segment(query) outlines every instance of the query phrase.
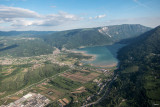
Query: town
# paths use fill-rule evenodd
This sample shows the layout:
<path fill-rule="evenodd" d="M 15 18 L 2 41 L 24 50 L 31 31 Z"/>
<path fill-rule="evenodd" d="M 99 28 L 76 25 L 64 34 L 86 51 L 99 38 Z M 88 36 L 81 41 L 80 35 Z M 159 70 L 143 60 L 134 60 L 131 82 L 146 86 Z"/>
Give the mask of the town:
<path fill-rule="evenodd" d="M 32 93 L 28 93 L 28 94 L 19 99 L 14 102 L 11 103 L 7 105 L 4 105 L 0 106 L 1 107 L 43 107 L 50 103 L 50 100 L 44 96 L 40 94 Z"/>

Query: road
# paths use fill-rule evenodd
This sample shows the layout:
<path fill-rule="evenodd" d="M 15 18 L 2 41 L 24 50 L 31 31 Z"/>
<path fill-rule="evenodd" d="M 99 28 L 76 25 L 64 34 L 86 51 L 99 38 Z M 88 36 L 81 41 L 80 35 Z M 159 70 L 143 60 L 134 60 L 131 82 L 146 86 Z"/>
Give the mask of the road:
<path fill-rule="evenodd" d="M 65 71 L 54 75 L 50 77 L 44 79 L 36 83 L 32 84 L 27 87 L 22 89 L 17 92 L 4 97 L 5 98 L 0 98 L 3 99 L 8 98 L 15 95 L 19 94 L 19 93 L 28 89 L 35 85 L 37 85 L 50 79 L 51 77 L 53 79 L 59 75 L 66 72 L 70 70 L 70 69 L 66 70 Z"/>
<path fill-rule="evenodd" d="M 93 102 L 82 106 L 80 107 L 85 107 L 90 106 L 96 104 L 97 104 L 101 101 L 108 96 L 111 90 L 111 88 L 113 81 L 117 78 L 116 73 L 112 78 L 112 79 L 109 84 L 108 90 L 106 90 L 103 96 L 96 101 Z M 106 87 L 108 83 L 106 83 L 105 85 Z"/>

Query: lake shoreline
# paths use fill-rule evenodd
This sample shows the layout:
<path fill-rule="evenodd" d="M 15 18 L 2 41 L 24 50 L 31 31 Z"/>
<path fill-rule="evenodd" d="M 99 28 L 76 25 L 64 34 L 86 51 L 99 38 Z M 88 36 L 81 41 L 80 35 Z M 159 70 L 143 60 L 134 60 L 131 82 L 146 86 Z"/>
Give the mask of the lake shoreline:
<path fill-rule="evenodd" d="M 87 61 L 85 60 L 89 61 L 93 61 L 96 60 L 97 55 L 93 54 L 90 54 L 85 51 L 81 51 L 71 50 L 71 52 L 75 53 L 79 53 L 85 56 L 92 56 L 92 58 L 88 59 L 83 59 L 82 61 Z M 119 64 L 117 63 L 114 62 L 114 63 L 103 65 L 105 64 L 99 65 L 98 65 L 90 63 L 89 64 L 96 67 L 108 68 L 115 67 Z M 83 62 L 83 63 L 84 63 L 85 62 Z"/>
<path fill-rule="evenodd" d="M 89 54 L 85 51 L 81 51 L 71 50 L 72 53 L 79 53 L 85 56 L 92 56 L 92 58 L 88 59 L 83 59 L 84 62 L 86 60 L 91 61 L 96 60 L 97 56 L 98 55 L 93 54 Z"/>
<path fill-rule="evenodd" d="M 80 61 L 85 64 L 89 64 L 96 67 L 105 67 L 107 68 L 114 67 L 118 66 L 118 62 L 119 62 L 117 58 L 117 53 L 121 47 L 122 48 L 124 45 L 125 44 L 120 44 L 116 43 L 118 44 L 108 45 L 100 46 L 86 47 L 82 47 L 77 49 L 73 49 L 72 52 L 77 53 L 81 53 L 83 55 L 88 56 L 92 56 L 92 58 L 88 60 L 89 59 L 85 60 L 87 59 Z"/>

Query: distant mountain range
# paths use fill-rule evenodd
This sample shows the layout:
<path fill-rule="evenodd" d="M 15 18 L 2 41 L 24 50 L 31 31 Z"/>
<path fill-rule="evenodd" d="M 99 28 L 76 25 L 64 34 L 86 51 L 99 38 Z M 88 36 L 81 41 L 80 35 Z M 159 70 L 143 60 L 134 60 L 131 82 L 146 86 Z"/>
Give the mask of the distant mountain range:
<path fill-rule="evenodd" d="M 135 39 L 131 39 L 135 41 L 120 50 L 118 54 L 118 59 L 120 60 L 119 69 L 117 70 L 118 74 L 116 81 L 114 82 L 112 86 L 112 90 L 109 97 L 106 98 L 106 100 L 99 104 L 102 106 L 106 105 L 110 105 L 122 107 L 148 107 L 160 105 L 160 26 L 156 27 L 158 28 L 152 29 L 152 30 L 145 33 Z"/>
<path fill-rule="evenodd" d="M 41 35 L 44 34 L 42 35 L 46 34 L 50 34 L 55 32 L 57 31 L 0 31 L 0 36 L 30 36 L 37 35 Z"/>
<path fill-rule="evenodd" d="M 94 28 L 78 29 L 63 31 L 55 32 L 57 31 L 10 31 L 8 32 L 0 31 L 0 38 L 1 36 L 0 43 L 0 56 L 10 55 L 11 56 L 19 56 L 17 57 L 24 56 L 35 56 L 39 55 L 52 53 L 54 49 L 53 47 L 56 47 L 60 49 L 66 48 L 64 49 L 73 49 L 78 48 L 84 46 L 89 46 L 106 45 L 113 44 L 120 41 L 124 39 L 136 37 L 145 32 L 150 30 L 151 28 L 136 24 L 126 24 L 124 25 L 119 25 L 100 27 Z"/>
<path fill-rule="evenodd" d="M 88 46 L 105 45 L 112 44 L 119 41 L 123 39 L 135 37 L 151 29 L 152 28 L 147 27 L 137 24 L 134 25 L 130 24 L 123 24 L 125 25 L 120 25 L 108 26 L 95 28 L 79 29 L 64 31 L 58 32 L 53 34 L 42 36 L 41 36 L 44 40 L 45 41 L 53 46 L 57 47 L 61 49 L 61 48 L 65 48 L 69 49 L 78 48 L 82 46 Z"/>

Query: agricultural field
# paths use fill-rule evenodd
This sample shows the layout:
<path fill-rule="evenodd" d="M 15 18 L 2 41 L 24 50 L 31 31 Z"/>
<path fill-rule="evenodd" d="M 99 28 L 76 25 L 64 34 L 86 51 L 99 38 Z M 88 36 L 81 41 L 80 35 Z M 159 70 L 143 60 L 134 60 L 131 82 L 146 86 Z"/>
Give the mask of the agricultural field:
<path fill-rule="evenodd" d="M 29 92 L 35 93 L 39 93 L 45 96 L 52 101 L 50 105 L 61 105 L 61 104 L 65 106 L 69 105 L 75 102 L 82 102 L 90 95 L 91 95 L 99 89 L 98 85 L 94 82 L 93 81 L 94 79 L 103 77 L 104 76 L 103 72 L 102 72 L 98 70 L 94 67 L 89 65 L 83 65 L 80 61 L 80 60 L 92 58 L 92 56 L 83 56 L 82 54 L 78 53 L 71 53 L 68 51 L 60 51 L 57 49 L 55 49 L 52 54 L 42 55 L 38 56 L 24 57 L 14 57 L 10 56 L 0 57 L 0 65 L 1 63 L 0 70 L 0 78 L 1 76 L 0 83 L 0 104 L 6 105 L 19 99 Z M 83 98 L 79 97 L 83 94 Z"/>
<path fill-rule="evenodd" d="M 53 76 L 43 80 L 36 77 L 35 76 L 36 75 L 38 75 L 36 72 L 39 72 L 38 67 L 35 71 L 30 72 L 31 74 L 29 75 L 34 75 L 34 76 L 34 77 L 28 79 L 32 80 L 28 82 L 28 85 L 24 86 L 27 88 L 20 88 L 19 92 L 15 87 L 15 91 L 9 92 L 12 93 L 17 93 L 7 97 L 5 97 L 9 91 L 4 91 L 0 93 L 2 100 L 1 98 L 1 103 L 3 104 L 7 104 L 16 100 L 20 98 L 26 94 L 26 93 L 31 92 L 35 93 L 39 93 L 45 96 L 51 100 L 53 102 L 49 105 L 55 104 L 54 105 L 58 104 L 57 105 L 63 104 L 61 105 L 70 105 L 70 104 L 79 102 L 78 105 L 81 101 L 81 103 L 90 95 L 91 95 L 99 90 L 98 83 L 96 83 L 93 81 L 97 78 L 103 78 L 100 80 L 103 80 L 105 78 L 103 73 L 92 68 L 89 70 L 83 69 L 83 67 L 82 65 L 79 69 L 67 69 L 62 67 L 64 66 L 60 66 L 64 69 L 62 71 L 56 72 L 52 74 Z M 16 75 L 15 78 L 11 77 L 10 76 L 10 80 L 6 79 L 6 84 L 7 82 L 10 83 L 11 81 L 12 80 L 16 80 L 16 78 L 23 80 L 22 78 L 17 77 L 16 76 L 20 75 L 20 77 L 22 77 L 22 75 L 26 75 L 24 71 L 25 70 L 23 67 L 22 71 L 18 71 L 21 73 Z M 42 68 L 45 69 L 49 67 L 51 67 L 51 65 L 44 65 L 48 67 L 44 68 L 46 67 Z M 5 78 L 4 80 L 1 82 L 5 82 Z M 37 78 L 37 80 L 35 80 L 33 79 Z M 85 69 L 86 67 L 86 66 L 84 67 Z M 35 73 L 33 74 L 32 74 L 33 72 Z M 40 81 L 40 82 L 37 81 L 41 80 Z M 29 86 L 29 88 L 26 87 Z M 31 84 L 31 88 L 30 86 Z"/>
<path fill-rule="evenodd" d="M 87 75 L 85 73 L 77 72 L 73 74 L 69 73 L 65 73 L 60 76 L 62 76 L 70 79 L 74 81 L 79 81 L 77 82 L 85 83 L 91 80 L 92 80 L 98 76 L 100 75 L 97 73 L 91 73 Z"/>
<path fill-rule="evenodd" d="M 9 37 L 0 37 L 1 39 L 0 44 L 1 42 L 0 51 L 0 105 L 5 105 L 15 101 L 21 98 L 28 93 L 35 93 L 43 95 L 48 98 L 52 102 L 47 106 L 54 106 L 52 105 L 58 106 L 63 105 L 65 106 L 83 103 L 88 97 L 100 90 L 101 85 L 105 79 L 109 77 L 113 74 L 113 70 L 110 70 L 111 73 L 106 73 L 93 66 L 81 63 L 82 60 L 87 60 L 92 58 L 93 56 L 84 55 L 81 53 L 75 53 L 69 50 L 64 49 L 60 51 L 58 48 L 52 47 L 52 48 L 46 45 L 40 38 L 32 37 L 25 37 L 13 36 L 12 39 Z M 32 53 L 32 50 L 36 50 L 34 49 L 30 49 L 32 43 L 36 43 L 37 47 L 37 53 Z M 42 47 L 47 50 L 41 50 L 41 46 Z M 47 46 L 46 49 L 41 45 Z M 43 54 L 43 51 L 48 52 Z M 95 80 L 97 78 L 98 82 Z M 39 43 L 42 43 L 40 46 Z M 26 49 L 29 48 L 29 52 L 28 49 Z"/>

